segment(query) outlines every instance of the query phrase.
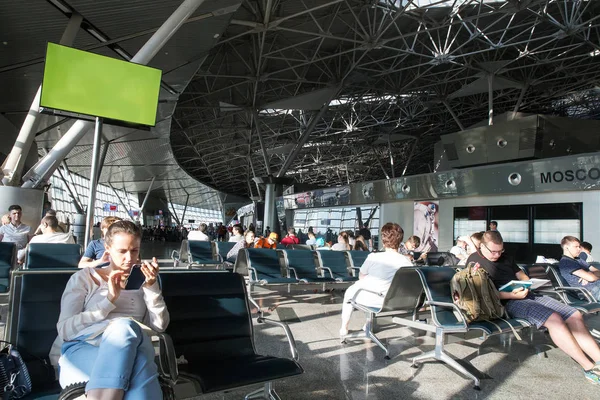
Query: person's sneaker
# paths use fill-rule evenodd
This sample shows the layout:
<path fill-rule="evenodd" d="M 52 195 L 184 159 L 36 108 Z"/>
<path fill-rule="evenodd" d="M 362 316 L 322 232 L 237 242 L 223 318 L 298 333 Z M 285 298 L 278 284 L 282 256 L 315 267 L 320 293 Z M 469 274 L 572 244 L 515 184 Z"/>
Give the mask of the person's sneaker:
<path fill-rule="evenodd" d="M 599 373 L 595 371 L 594 366 L 594 368 L 588 371 L 585 371 L 584 369 L 584 374 L 587 380 L 594 384 L 600 384 L 600 375 L 597 374 Z"/>

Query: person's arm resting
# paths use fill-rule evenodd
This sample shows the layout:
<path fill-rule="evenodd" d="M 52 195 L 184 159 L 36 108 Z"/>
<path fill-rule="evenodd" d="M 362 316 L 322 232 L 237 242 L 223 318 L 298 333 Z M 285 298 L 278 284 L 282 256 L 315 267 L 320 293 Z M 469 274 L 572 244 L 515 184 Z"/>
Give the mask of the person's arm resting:
<path fill-rule="evenodd" d="M 95 304 L 87 310 L 83 311 L 86 296 L 91 288 L 92 282 L 86 282 L 84 277 L 80 274 L 76 274 L 71 277 L 66 287 L 61 300 L 61 312 L 57 325 L 58 335 L 65 341 L 71 340 L 75 339 L 82 330 L 92 325 L 105 319 L 108 315 L 116 306 L 106 298 Z"/>
<path fill-rule="evenodd" d="M 580 269 L 573 271 L 572 274 L 589 282 L 593 282 L 598 280 L 599 279 L 594 273 L 587 271 L 583 269 Z"/>
<path fill-rule="evenodd" d="M 149 286 L 143 286 L 144 299 L 147 309 L 146 317 L 144 323 L 146 324 L 154 330 L 158 332 L 164 332 L 169 323 L 170 317 L 157 279 L 153 285 Z"/>

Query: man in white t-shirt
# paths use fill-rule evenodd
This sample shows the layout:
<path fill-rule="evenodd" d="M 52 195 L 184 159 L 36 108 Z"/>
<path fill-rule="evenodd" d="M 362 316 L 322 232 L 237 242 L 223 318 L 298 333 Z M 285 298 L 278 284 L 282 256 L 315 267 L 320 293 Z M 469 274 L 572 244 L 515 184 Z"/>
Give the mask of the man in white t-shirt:
<path fill-rule="evenodd" d="M 232 227 L 232 234 L 230 237 L 228 241 L 231 242 L 236 242 L 236 243 L 244 239 L 243 233 L 242 226 L 238 224 L 237 224 Z"/>
<path fill-rule="evenodd" d="M 25 248 L 31 237 L 31 230 L 30 226 L 26 225 L 21 222 L 22 214 L 22 208 L 18 205 L 11 205 L 8 210 L 11 222 L 6 225 L 0 226 L 0 241 L 5 242 L 14 242 L 17 248 L 19 257 L 25 253 Z"/>
<path fill-rule="evenodd" d="M 188 241 L 210 241 L 210 237 L 206 234 L 207 229 L 207 225 L 205 223 L 201 223 L 199 227 L 199 230 L 192 231 L 188 233 Z"/>
<path fill-rule="evenodd" d="M 42 220 L 40 226 L 42 231 L 42 235 L 37 235 L 32 238 L 29 243 L 53 243 L 76 244 L 73 236 L 70 232 L 66 233 L 60 232 L 59 223 L 56 217 L 47 214 Z M 24 260 L 26 252 L 24 252 L 19 254 L 17 262 L 22 263 Z"/>

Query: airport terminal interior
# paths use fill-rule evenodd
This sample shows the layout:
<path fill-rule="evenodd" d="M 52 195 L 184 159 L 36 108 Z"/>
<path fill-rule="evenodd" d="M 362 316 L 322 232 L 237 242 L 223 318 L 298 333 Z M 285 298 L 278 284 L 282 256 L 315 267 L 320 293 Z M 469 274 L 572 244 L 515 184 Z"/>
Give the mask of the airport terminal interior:
<path fill-rule="evenodd" d="M 600 399 L 600 255 L 600 172 L 600 0 L 0 0 L 0 212 L 0 334 L 5 345 L 20 352 L 0 351 L 0 394 L 25 399 L 221 399 L 506 399 Z M 139 346 L 119 343 L 122 351 L 109 355 L 112 335 L 140 340 Z M 98 378 L 100 369 L 125 373 L 125 378 Z"/>

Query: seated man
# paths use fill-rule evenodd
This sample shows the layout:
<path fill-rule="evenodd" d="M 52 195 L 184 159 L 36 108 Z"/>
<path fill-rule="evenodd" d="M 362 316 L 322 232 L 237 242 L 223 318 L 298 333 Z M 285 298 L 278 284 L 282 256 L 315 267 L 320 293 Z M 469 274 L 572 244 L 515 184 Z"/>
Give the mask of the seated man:
<path fill-rule="evenodd" d="M 22 208 L 18 205 L 11 205 L 8 210 L 10 215 L 10 223 L 5 225 L 0 226 L 0 241 L 5 242 L 11 242 L 15 243 L 18 253 L 18 259 L 24 259 L 26 251 L 26 247 L 31 237 L 31 227 L 21 222 L 22 214 Z"/>
<path fill-rule="evenodd" d="M 600 278 L 593 273 L 599 271 L 595 267 L 591 266 L 586 262 L 577 258 L 580 253 L 580 241 L 576 238 L 572 236 L 565 236 L 561 241 L 561 246 L 563 249 L 563 254 L 559 264 L 559 270 L 562 276 L 570 286 L 577 287 L 583 287 L 591 292 L 595 299 L 599 299 L 600 293 Z"/>
<path fill-rule="evenodd" d="M 593 247 L 592 246 L 589 242 L 583 241 L 585 242 L 581 242 L 580 246 L 581 248 L 581 252 L 578 257 L 582 260 L 586 261 L 588 264 L 595 261 L 592 256 L 591 253 Z"/>
<path fill-rule="evenodd" d="M 419 237 L 415 235 L 411 236 L 405 243 L 401 243 L 399 250 L 398 250 L 400 254 L 404 255 L 412 261 L 415 262 L 414 256 L 415 254 L 415 250 L 420 246 L 421 242 Z M 419 258 L 421 260 L 426 260 L 427 253 L 422 253 Z"/>
<path fill-rule="evenodd" d="M 451 248 L 449 252 L 454 255 L 460 260 L 466 259 L 468 256 L 467 252 L 467 248 L 468 238 L 462 236 L 457 238 L 456 245 Z"/>
<path fill-rule="evenodd" d="M 277 233 L 273 232 L 271 232 L 267 238 L 262 237 L 255 240 L 254 248 L 259 248 L 276 249 L 277 247 L 277 243 L 278 237 Z"/>
<path fill-rule="evenodd" d="M 207 233 L 208 228 L 206 224 L 205 223 L 201 223 L 198 229 L 199 230 L 190 231 L 188 234 L 188 240 L 195 241 L 211 241 L 210 237 Z"/>
<path fill-rule="evenodd" d="M 288 246 L 286 245 L 293 244 L 298 244 L 300 243 L 299 239 L 296 235 L 295 230 L 292 226 L 287 229 L 287 236 L 283 238 L 282 237 L 281 244 Z"/>
<path fill-rule="evenodd" d="M 119 217 L 110 216 L 104 218 L 101 223 L 102 238 L 100 239 L 90 241 L 85 251 L 83 256 L 78 265 L 79 268 L 85 268 L 89 267 L 94 268 L 108 265 L 109 261 L 109 254 L 105 252 L 105 244 L 104 237 L 110 226 L 117 221 L 122 221 Z"/>
<path fill-rule="evenodd" d="M 236 243 L 244 239 L 242 227 L 240 224 L 237 224 L 232 227 L 232 234 L 229 239 L 229 242 L 236 242 Z"/>
<path fill-rule="evenodd" d="M 359 280 L 346 290 L 342 306 L 342 321 L 340 331 L 340 336 L 342 340 L 348 333 L 348 327 L 353 308 L 350 302 L 356 295 L 356 301 L 361 304 L 372 307 L 380 307 L 386 294 L 389 289 L 394 276 L 397 270 L 402 267 L 413 267 L 412 262 L 405 256 L 399 253 L 398 249 L 403 238 L 403 229 L 397 223 L 386 223 L 381 229 L 381 238 L 385 251 L 369 254 L 360 269 Z M 381 293 L 383 297 L 378 296 L 360 289 Z"/>
<path fill-rule="evenodd" d="M 42 221 L 34 233 L 34 235 L 39 235 L 43 234 L 43 230 L 42 227 L 43 223 Z M 51 209 L 48 209 L 45 214 L 45 218 L 47 216 L 51 216 L 56 217 L 56 211 Z M 60 222 L 58 222 L 58 226 L 56 231 L 59 232 L 65 233 L 67 231 L 63 225 L 62 227 Z"/>
<path fill-rule="evenodd" d="M 57 218 L 53 216 L 46 216 L 41 220 L 42 233 L 41 235 L 37 235 L 32 238 L 29 243 L 56 243 L 75 244 L 74 236 L 70 233 L 59 232 L 59 224 Z M 18 259 L 18 263 L 23 263 L 25 256 L 25 252 L 22 253 L 22 258 Z"/>
<path fill-rule="evenodd" d="M 580 312 L 575 309 L 547 296 L 532 293 L 527 289 L 520 288 L 510 292 L 500 292 L 499 297 L 503 302 L 509 315 L 513 318 L 523 318 L 539 328 L 543 326 L 547 328 L 553 342 L 583 368 L 585 378 L 595 384 L 600 384 L 600 349 L 586 327 Z M 512 258 L 505 256 L 502 236 L 496 231 L 488 231 L 483 235 L 479 252 L 474 253 L 468 258 L 467 263 L 476 263 L 485 269 L 496 287 L 500 287 L 514 279 L 529 280 L 528 276 L 522 272 Z"/>

